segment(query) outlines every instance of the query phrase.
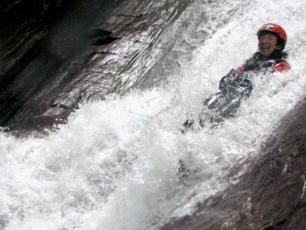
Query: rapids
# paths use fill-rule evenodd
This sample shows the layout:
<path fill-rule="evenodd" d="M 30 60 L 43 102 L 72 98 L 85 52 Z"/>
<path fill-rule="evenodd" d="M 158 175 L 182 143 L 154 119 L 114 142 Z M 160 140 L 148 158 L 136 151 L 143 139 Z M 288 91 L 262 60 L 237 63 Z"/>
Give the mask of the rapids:
<path fill-rule="evenodd" d="M 189 44 L 173 47 L 183 51 L 177 60 L 173 60 L 173 65 L 178 66 L 167 78 L 167 83 L 151 89 L 135 90 L 123 96 L 110 95 L 106 100 L 85 104 L 69 117 L 68 124 L 60 126 L 58 131 L 43 137 L 16 138 L 3 132 L 0 133 L 0 196 L 0 228 L 10 230 L 62 230 L 66 229 L 93 230 L 135 230 L 156 229 L 172 217 L 182 215 L 192 211 L 197 202 L 235 182 L 235 176 L 226 177 L 231 168 L 238 164 L 244 164 L 241 173 L 249 161 L 257 157 L 260 144 L 271 134 L 281 118 L 305 95 L 306 22 L 305 14 L 306 2 L 302 0 L 285 1 L 243 0 L 228 0 L 221 3 L 210 4 L 206 1 L 194 1 L 182 16 L 183 20 L 190 20 L 191 28 L 182 34 L 183 38 L 181 44 Z M 187 113 L 199 113 L 203 99 L 217 91 L 219 79 L 232 68 L 238 66 L 256 50 L 257 44 L 256 31 L 259 26 L 269 21 L 279 23 L 287 30 L 288 38 L 287 48 L 291 70 L 287 73 L 256 76 L 254 80 L 254 90 L 252 96 L 243 103 L 236 117 L 225 121 L 223 125 L 215 130 L 204 129 L 182 135 L 178 127 L 184 122 Z M 188 178 L 180 180 L 177 175 L 179 158 L 184 161 L 191 174 Z M 207 39 L 202 41 L 200 35 L 206 33 Z"/>

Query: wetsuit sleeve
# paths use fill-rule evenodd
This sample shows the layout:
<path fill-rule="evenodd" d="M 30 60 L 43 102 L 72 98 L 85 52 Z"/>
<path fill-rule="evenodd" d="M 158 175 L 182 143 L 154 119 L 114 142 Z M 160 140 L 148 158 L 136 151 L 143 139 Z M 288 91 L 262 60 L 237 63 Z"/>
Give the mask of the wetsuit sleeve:
<path fill-rule="evenodd" d="M 273 64 L 272 71 L 273 72 L 281 72 L 288 71 L 290 69 L 290 65 L 289 64 L 286 60 L 282 60 L 282 61 L 274 65 Z"/>

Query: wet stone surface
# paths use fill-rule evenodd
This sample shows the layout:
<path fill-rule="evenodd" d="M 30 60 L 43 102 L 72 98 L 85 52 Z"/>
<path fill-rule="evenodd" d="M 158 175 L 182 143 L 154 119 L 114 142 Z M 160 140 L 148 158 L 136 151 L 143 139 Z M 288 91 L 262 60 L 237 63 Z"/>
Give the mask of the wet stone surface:
<path fill-rule="evenodd" d="M 181 0 L 154 1 L 136 0 L 128 1 L 120 0 L 112 1 L 74 0 L 42 1 L 34 2 L 23 0 L 17 1 L 1 1 L 0 6 L 1 27 L 0 46 L 0 126 L 23 132 L 28 132 L 50 128 L 56 123 L 64 122 L 69 114 L 77 108 L 79 104 L 87 101 L 104 99 L 110 93 L 123 93 L 132 88 L 139 86 L 143 76 L 156 62 L 161 57 L 151 52 L 158 45 L 160 36 L 177 18 L 191 1 Z"/>

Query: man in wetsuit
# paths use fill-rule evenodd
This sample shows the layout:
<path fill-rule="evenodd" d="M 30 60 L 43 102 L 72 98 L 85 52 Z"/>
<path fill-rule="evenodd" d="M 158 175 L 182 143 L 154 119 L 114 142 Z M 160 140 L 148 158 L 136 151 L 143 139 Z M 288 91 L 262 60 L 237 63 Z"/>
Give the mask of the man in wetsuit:
<path fill-rule="evenodd" d="M 245 64 L 237 68 L 236 71 L 239 73 L 246 71 L 253 71 L 260 70 L 268 68 L 273 72 L 280 72 L 288 70 L 290 66 L 286 60 L 287 54 L 283 51 L 285 47 L 287 40 L 287 36 L 285 31 L 280 25 L 272 23 L 267 23 L 260 28 L 257 33 L 258 41 L 258 49 L 259 51 L 254 54 L 252 58 L 248 59 Z"/>
<path fill-rule="evenodd" d="M 211 124 L 217 124 L 223 121 L 223 119 L 233 116 L 239 107 L 242 100 L 246 98 L 251 94 L 252 90 L 251 76 L 250 73 L 265 72 L 280 72 L 289 70 L 291 65 L 286 61 L 287 53 L 283 51 L 286 45 L 287 37 L 285 30 L 280 25 L 273 23 L 267 23 L 260 28 L 257 33 L 258 41 L 258 51 L 242 65 L 236 69 L 232 69 L 229 73 L 220 80 L 219 86 L 220 92 L 213 95 L 204 101 L 204 107 L 203 111 L 199 116 L 199 126 L 203 127 L 208 122 Z M 181 130 L 184 134 L 188 129 L 194 128 L 195 119 L 188 119 L 181 128 Z"/>

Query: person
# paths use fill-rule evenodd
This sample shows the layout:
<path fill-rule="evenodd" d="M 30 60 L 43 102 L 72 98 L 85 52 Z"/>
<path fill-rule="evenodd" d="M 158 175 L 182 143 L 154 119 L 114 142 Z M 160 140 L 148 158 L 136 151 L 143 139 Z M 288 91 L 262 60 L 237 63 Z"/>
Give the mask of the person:
<path fill-rule="evenodd" d="M 287 53 L 283 51 L 286 45 L 287 41 L 287 35 L 284 29 L 280 25 L 273 23 L 267 23 L 262 26 L 257 32 L 258 42 L 258 51 L 249 59 L 243 65 L 239 66 L 236 70 L 237 73 L 240 73 L 248 71 L 261 70 L 269 68 L 273 72 L 280 72 L 289 70 L 290 66 L 286 59 L 287 57 Z"/>
<path fill-rule="evenodd" d="M 284 51 L 287 41 L 287 34 L 283 27 L 274 23 L 268 23 L 261 26 L 257 33 L 258 43 L 258 51 L 254 53 L 252 57 L 246 60 L 244 64 L 235 69 L 231 69 L 229 73 L 222 77 L 219 83 L 219 90 L 221 91 L 204 100 L 204 107 L 198 118 L 198 127 L 204 127 L 208 122 L 213 127 L 220 123 L 226 118 L 234 116 L 240 105 L 242 100 L 249 97 L 253 88 L 251 80 L 252 76 L 257 73 L 272 72 L 283 72 L 289 70 L 290 66 L 286 59 L 288 53 Z M 181 128 L 181 132 L 184 133 L 188 130 L 195 128 L 195 119 L 189 118 L 184 123 Z"/>

